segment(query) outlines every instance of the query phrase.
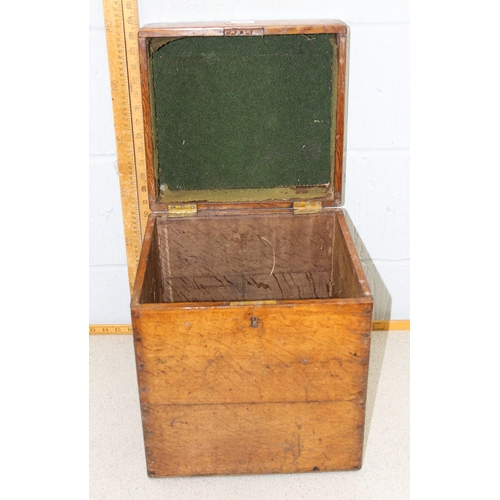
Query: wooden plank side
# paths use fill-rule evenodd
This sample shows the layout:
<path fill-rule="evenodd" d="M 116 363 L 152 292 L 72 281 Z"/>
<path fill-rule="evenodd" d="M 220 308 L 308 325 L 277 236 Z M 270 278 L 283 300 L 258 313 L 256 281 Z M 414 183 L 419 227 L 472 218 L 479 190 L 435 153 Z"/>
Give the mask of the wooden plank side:
<path fill-rule="evenodd" d="M 153 146 L 154 142 L 153 131 L 154 124 L 152 117 L 149 69 L 149 47 L 148 43 L 145 39 L 139 38 L 138 48 L 139 52 L 140 77 L 142 101 L 144 128 L 145 158 L 146 168 L 147 186 L 149 206 L 152 211 L 156 210 L 155 204 L 157 193 L 156 178 L 154 168 L 154 151 Z"/>
<path fill-rule="evenodd" d="M 158 303 L 163 303 L 163 290 L 162 286 L 160 262 L 157 225 L 155 223 L 149 247 L 149 251 L 146 260 L 146 267 L 144 275 L 143 283 L 141 287 L 141 302 Z M 148 237 L 150 233 L 148 230 Z"/>
<path fill-rule="evenodd" d="M 148 263 L 151 253 L 153 252 L 152 247 L 157 238 L 155 237 L 156 231 L 156 217 L 154 214 L 150 214 L 147 221 L 139 260 L 135 276 L 135 280 L 131 295 L 131 304 L 136 304 L 140 303 L 141 298 L 145 284 Z"/>
<path fill-rule="evenodd" d="M 196 217 L 180 219 L 163 217 L 158 219 L 158 227 L 161 258 L 165 261 L 162 265 L 164 277 L 231 276 L 247 274 L 260 274 L 331 271 L 332 235 L 334 223 L 334 213 L 328 213 L 303 215 L 299 217 L 292 214 L 261 214 L 255 213 L 251 215 L 226 215 L 222 217 L 215 216 L 203 218 Z"/>
<path fill-rule="evenodd" d="M 249 275 L 209 276 L 166 278 L 163 282 L 165 301 L 171 300 L 178 302 L 232 301 L 279 300 L 324 299 L 331 297 L 331 272 L 285 273 L 272 273 Z"/>
<path fill-rule="evenodd" d="M 336 219 L 334 238 L 333 265 L 334 296 L 346 298 L 364 296 L 369 300 L 373 301 L 366 277 L 349 230 L 343 213 L 339 210 Z"/>
<path fill-rule="evenodd" d="M 364 402 L 365 398 L 371 328 L 371 304 L 357 303 L 340 304 L 328 303 L 300 305 L 249 305 L 230 307 L 139 309 L 133 310 L 134 333 L 140 344 L 136 343 L 137 365 L 139 373 L 141 401 L 151 404 L 180 404 L 258 402 L 330 401 L 337 400 Z"/>
<path fill-rule="evenodd" d="M 359 290 L 363 297 L 373 302 L 373 299 L 365 272 L 362 265 L 348 226 L 343 210 L 336 211 L 335 231 L 333 255 L 334 255 L 333 265 L 342 266 L 348 273 L 351 284 L 347 286 L 354 294 L 355 290 Z M 355 295 L 345 295 L 349 297 L 355 297 Z M 338 255 L 342 256 L 339 263 Z"/>
<path fill-rule="evenodd" d="M 143 405 L 145 445 L 148 473 L 152 477 L 187 475 L 284 473 L 360 469 L 361 463 L 365 406 L 352 402 L 329 402 L 322 403 L 243 404 L 215 405 L 173 405 L 161 406 Z"/>
<path fill-rule="evenodd" d="M 148 24 L 142 27 L 139 31 L 139 37 L 158 37 L 181 36 L 224 36 L 224 29 L 235 29 L 250 30 L 253 28 L 263 28 L 266 35 L 301 34 L 328 33 L 347 33 L 347 27 L 342 21 L 336 20 L 314 20 L 292 21 L 288 20 L 280 21 L 276 20 L 270 21 L 263 21 L 258 20 L 246 22 L 215 22 L 175 23 L 167 23 Z"/>
<path fill-rule="evenodd" d="M 344 129 L 345 125 L 345 109 L 346 87 L 347 47 L 347 34 L 340 34 L 337 36 L 338 50 L 338 69 L 336 103 L 337 103 L 336 116 L 335 139 L 335 156 L 333 183 L 335 206 L 343 205 L 344 161 L 345 133 Z"/>

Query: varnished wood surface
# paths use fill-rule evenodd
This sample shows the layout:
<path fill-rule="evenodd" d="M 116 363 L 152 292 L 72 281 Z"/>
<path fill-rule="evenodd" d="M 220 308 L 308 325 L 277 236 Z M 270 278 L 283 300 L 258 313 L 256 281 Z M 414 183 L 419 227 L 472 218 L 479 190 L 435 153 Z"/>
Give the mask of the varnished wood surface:
<path fill-rule="evenodd" d="M 223 302 L 269 300 L 300 300 L 306 298 L 324 299 L 332 297 L 333 289 L 331 278 L 331 272 L 325 271 L 321 272 L 287 272 L 244 275 L 204 276 L 165 278 L 163 282 L 164 302 L 209 302 L 214 301 Z"/>
<path fill-rule="evenodd" d="M 133 311 L 133 322 L 136 339 L 142 350 L 138 365 L 146 383 L 140 387 L 142 400 L 152 404 L 321 401 L 337 399 L 364 402 L 365 386 L 359 383 L 366 374 L 371 324 L 371 304 L 331 304 L 286 306 L 280 305 L 250 306 L 178 310 L 166 309 L 162 311 Z"/>
<path fill-rule="evenodd" d="M 146 275 L 151 253 L 153 252 L 152 246 L 155 239 L 156 227 L 156 218 L 154 214 L 150 214 L 147 221 L 138 265 L 134 284 L 131 296 L 131 305 L 138 304 L 142 302 L 141 298 L 147 296 L 148 292 L 144 290 L 146 283 Z"/>
<path fill-rule="evenodd" d="M 332 265 L 332 239 L 334 220 L 334 214 L 298 217 L 290 213 L 281 215 L 256 214 L 251 216 L 229 216 L 200 219 L 196 217 L 185 219 L 158 218 L 159 250 L 163 275 L 164 301 L 223 301 L 325 298 L 331 297 L 330 277 Z"/>
<path fill-rule="evenodd" d="M 315 470 L 347 470 L 360 467 L 361 460 L 371 321 L 371 303 L 331 303 L 231 307 L 221 308 L 155 310 L 136 308 L 132 311 L 136 356 L 148 469 L 153 476 L 175 475 L 311 471 Z M 285 450 L 286 441 L 297 444 L 302 427 L 300 454 L 297 446 L 293 455 Z M 274 449 L 272 443 L 282 442 L 282 450 Z"/>
<path fill-rule="evenodd" d="M 309 403 L 188 405 L 176 405 L 158 406 L 143 404 L 142 409 L 143 414 L 148 474 L 152 477 L 187 475 L 285 473 L 342 470 L 353 470 L 361 468 L 361 450 L 363 438 L 364 408 L 354 402 L 339 402 Z"/>
<path fill-rule="evenodd" d="M 355 275 L 354 279 L 359 285 L 359 287 L 364 297 L 372 301 L 373 300 L 366 276 L 360 260 L 351 234 L 349 230 L 348 225 L 343 210 L 341 209 L 336 211 L 336 229 L 341 235 L 342 245 L 345 245 L 346 255 L 349 255 L 346 259 L 346 264 L 348 269 L 352 269 L 352 271 Z"/>
<path fill-rule="evenodd" d="M 143 38 L 139 38 L 138 44 L 139 48 L 140 73 L 141 79 L 141 89 L 143 113 L 144 127 L 145 155 L 147 178 L 147 183 L 149 206 L 152 211 L 156 210 L 157 189 L 154 160 L 154 137 L 152 114 L 152 108 L 150 88 L 149 59 L 149 48 L 147 40 Z"/>
<path fill-rule="evenodd" d="M 343 22 L 336 20 L 307 20 L 305 21 L 270 21 L 240 22 L 216 22 L 180 23 L 168 23 L 149 24 L 142 27 L 139 31 L 139 37 L 147 38 L 152 37 L 189 36 L 224 36 L 224 30 L 238 28 L 251 30 L 257 28 L 264 28 L 264 34 L 269 35 L 292 34 L 333 33 L 347 33 L 347 26 Z"/>
<path fill-rule="evenodd" d="M 152 214 L 147 237 L 148 249 L 141 261 L 149 260 L 158 274 L 157 280 L 161 280 L 163 292 L 156 290 L 156 300 L 146 300 L 144 292 L 138 292 L 139 302 L 223 302 L 251 300 L 297 300 L 339 298 L 351 299 L 363 297 L 372 300 L 364 272 L 360 263 L 342 211 L 335 209 L 321 213 L 297 216 L 289 213 L 285 214 L 251 213 L 244 215 L 209 216 L 185 218 L 172 218 Z M 153 252 L 151 245 L 159 246 Z"/>
<path fill-rule="evenodd" d="M 334 289 L 334 297 L 343 298 L 356 297 L 363 293 L 357 273 L 353 263 L 353 256 L 349 251 L 346 240 L 346 235 L 342 230 L 342 226 L 338 219 L 342 216 L 339 214 L 335 228 L 334 240 L 334 256 L 332 270 L 332 282 Z"/>
<path fill-rule="evenodd" d="M 347 58 L 347 34 L 340 34 L 337 36 L 338 52 L 338 68 L 337 91 L 336 99 L 337 104 L 335 138 L 335 160 L 333 172 L 333 186 L 335 205 L 342 205 L 343 201 L 344 157 L 345 135 L 345 113 Z"/>
<path fill-rule="evenodd" d="M 332 237 L 335 218 L 334 214 L 310 214 L 298 216 L 292 214 L 272 215 L 257 213 L 253 215 L 214 217 L 201 219 L 197 217 L 179 218 L 158 217 L 158 231 L 161 257 L 166 261 L 161 264 L 166 276 L 176 277 L 193 276 L 210 276 L 246 274 L 260 274 L 304 272 L 330 271 L 332 258 Z"/>
<path fill-rule="evenodd" d="M 144 282 L 141 291 L 141 302 L 148 303 L 159 303 L 163 302 L 163 288 L 160 264 L 160 252 L 161 250 L 158 241 L 158 230 L 156 224 L 153 229 L 151 240 L 150 252 L 149 250 L 144 276 Z"/>

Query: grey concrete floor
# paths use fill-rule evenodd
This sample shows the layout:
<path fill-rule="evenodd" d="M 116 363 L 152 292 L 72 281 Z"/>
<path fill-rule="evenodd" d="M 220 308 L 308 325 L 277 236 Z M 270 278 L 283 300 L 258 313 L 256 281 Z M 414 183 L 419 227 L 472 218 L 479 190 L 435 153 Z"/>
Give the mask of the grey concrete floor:
<path fill-rule="evenodd" d="M 410 367 L 409 359 L 410 333 L 405 331 L 374 332 L 372 338 L 363 467 L 360 471 L 276 475 L 230 476 L 150 479 L 146 474 L 132 337 L 128 335 L 90 336 L 90 500 L 218 499 L 272 500 L 287 499 L 335 499 L 404 500 L 409 498 L 410 470 L 409 379 Z"/>

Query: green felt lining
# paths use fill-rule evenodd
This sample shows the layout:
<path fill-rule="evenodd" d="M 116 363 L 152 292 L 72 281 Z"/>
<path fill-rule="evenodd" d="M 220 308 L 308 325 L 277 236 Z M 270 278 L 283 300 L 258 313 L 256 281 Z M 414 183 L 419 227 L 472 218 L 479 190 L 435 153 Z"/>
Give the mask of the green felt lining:
<path fill-rule="evenodd" d="M 157 160 L 160 183 L 173 192 L 184 190 L 266 189 L 282 187 L 324 185 L 331 181 L 332 89 L 336 77 L 334 61 L 334 38 L 330 35 L 316 35 L 289 35 L 254 37 L 188 37 L 171 41 L 153 52 L 152 59 Z"/>

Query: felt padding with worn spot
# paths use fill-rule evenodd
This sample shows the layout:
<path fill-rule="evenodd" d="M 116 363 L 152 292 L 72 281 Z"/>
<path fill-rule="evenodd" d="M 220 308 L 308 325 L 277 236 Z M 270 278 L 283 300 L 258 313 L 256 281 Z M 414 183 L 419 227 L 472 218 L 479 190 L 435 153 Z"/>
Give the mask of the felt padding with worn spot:
<path fill-rule="evenodd" d="M 267 188 L 328 184 L 331 173 L 331 148 L 333 57 L 332 35 L 295 35 L 252 37 L 189 37 L 171 41 L 152 53 L 152 61 L 156 131 L 156 144 L 160 182 L 172 190 Z"/>

